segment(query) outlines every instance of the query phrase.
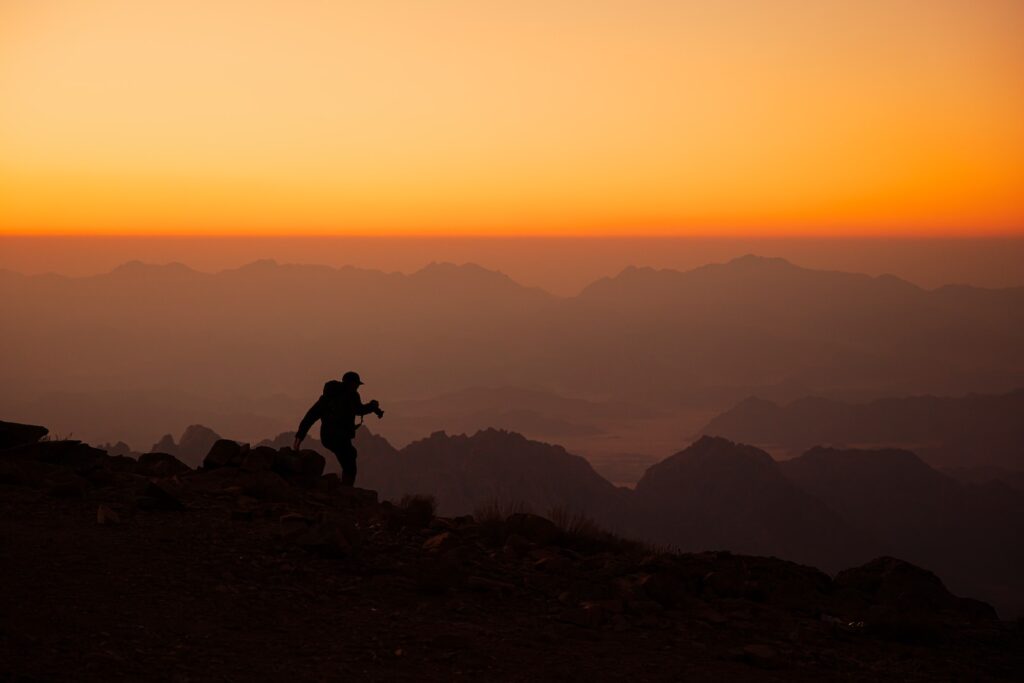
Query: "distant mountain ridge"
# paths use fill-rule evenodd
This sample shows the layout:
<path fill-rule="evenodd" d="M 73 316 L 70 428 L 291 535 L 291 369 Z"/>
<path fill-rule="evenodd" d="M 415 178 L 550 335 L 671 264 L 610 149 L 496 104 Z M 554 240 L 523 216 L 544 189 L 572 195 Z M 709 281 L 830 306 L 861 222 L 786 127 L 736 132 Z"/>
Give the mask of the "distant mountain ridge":
<path fill-rule="evenodd" d="M 461 407 L 439 421 L 412 421 L 403 428 L 407 439 L 447 426 L 463 431 L 498 425 L 544 439 L 573 440 L 578 452 L 585 438 L 614 456 L 616 436 L 636 443 L 658 430 L 645 447 L 668 453 L 682 434 L 693 434 L 701 419 L 753 394 L 781 402 L 812 394 L 853 401 L 908 394 L 1002 393 L 1024 385 L 1024 291 L 950 287 L 927 291 L 894 278 L 808 270 L 782 260 L 749 256 L 684 272 L 632 268 L 568 299 L 520 286 L 504 275 L 472 265 L 435 264 L 410 275 L 351 268 L 281 265 L 266 260 L 210 275 L 179 266 L 131 264 L 106 275 L 78 278 L 51 276 L 3 277 L 0 301 L 0 381 L 19 390 L 0 395 L 1 414 L 26 421 L 43 421 L 97 443 L 121 438 L 137 445 L 155 440 L 169 425 L 222 424 L 235 435 L 272 434 L 288 429 L 320 391 L 324 381 L 354 367 L 365 376 L 367 397 L 381 399 L 387 411 L 396 402 L 457 394 L 471 387 L 523 387 L 598 404 L 622 406 L 623 417 L 644 410 L 678 415 L 686 431 L 637 416 L 628 424 L 614 416 L 579 418 L 579 414 L 522 406 L 492 411 L 474 422 Z M 125 411 L 131 414 L 132 434 L 123 432 Z"/>
<path fill-rule="evenodd" d="M 785 477 L 771 457 L 759 449 L 720 438 L 704 436 L 684 450 L 651 467 L 636 486 L 635 497 L 642 510 L 639 516 L 637 532 L 646 537 L 687 548 L 718 549 L 775 555 L 832 569 L 844 566 L 850 558 L 869 554 L 870 543 L 818 500 L 804 492 Z"/>
<path fill-rule="evenodd" d="M 840 446 L 909 447 L 935 467 L 997 467 L 1019 471 L 1024 469 L 1024 389 L 1019 389 L 994 396 L 974 394 L 961 397 L 918 396 L 879 399 L 866 403 L 850 403 L 819 397 L 806 397 L 784 405 L 757 398 L 748 398 L 711 420 L 702 431 L 761 446 L 779 448 L 795 454 L 819 444 Z"/>
<path fill-rule="evenodd" d="M 1018 579 L 1024 566 L 1024 495 L 997 483 L 981 485 L 964 484 L 933 469 L 913 453 L 900 449 L 864 450 L 815 447 L 797 458 L 778 464 L 783 474 L 800 488 L 820 500 L 855 529 L 873 539 L 878 553 L 895 552 L 915 562 L 926 563 L 933 559 L 943 567 L 943 576 L 954 583 L 975 585 L 990 598 L 1018 613 L 1024 610 L 1024 593 Z"/>

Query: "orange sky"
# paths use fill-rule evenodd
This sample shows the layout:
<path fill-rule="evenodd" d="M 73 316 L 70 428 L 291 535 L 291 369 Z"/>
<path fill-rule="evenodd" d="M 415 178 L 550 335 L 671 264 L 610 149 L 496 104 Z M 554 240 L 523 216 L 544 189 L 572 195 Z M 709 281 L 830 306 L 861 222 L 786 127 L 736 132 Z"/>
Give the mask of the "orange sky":
<path fill-rule="evenodd" d="M 958 234 L 1024 234 L 1024 3 L 1019 0 L 522 0 L 502 3 L 460 0 L 346 2 L 323 0 L 4 0 L 0 5 L 0 234 L 70 233 L 301 234 Z"/>

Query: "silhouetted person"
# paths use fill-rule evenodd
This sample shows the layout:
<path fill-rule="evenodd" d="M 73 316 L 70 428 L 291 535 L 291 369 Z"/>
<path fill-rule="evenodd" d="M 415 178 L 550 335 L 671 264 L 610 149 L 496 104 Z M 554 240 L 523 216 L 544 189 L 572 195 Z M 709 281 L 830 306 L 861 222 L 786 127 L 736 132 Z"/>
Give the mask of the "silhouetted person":
<path fill-rule="evenodd" d="M 325 383 L 322 395 L 307 412 L 300 424 L 294 442 L 294 449 L 299 450 L 301 443 L 314 423 L 321 419 L 321 440 L 324 446 L 334 453 L 342 469 L 341 485 L 354 486 L 357 470 L 356 460 L 357 452 L 352 442 L 357 428 L 356 419 L 374 412 L 379 418 L 383 417 L 383 412 L 375 399 L 364 405 L 357 390 L 362 383 L 359 375 L 355 372 L 349 371 L 344 374 L 341 381 L 332 380 Z"/>

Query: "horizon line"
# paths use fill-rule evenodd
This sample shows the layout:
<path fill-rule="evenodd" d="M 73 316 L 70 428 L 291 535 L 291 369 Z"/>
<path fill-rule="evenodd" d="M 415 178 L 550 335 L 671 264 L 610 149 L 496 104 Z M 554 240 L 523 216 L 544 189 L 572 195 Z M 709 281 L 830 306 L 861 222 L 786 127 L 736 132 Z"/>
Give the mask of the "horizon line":
<path fill-rule="evenodd" d="M 858 240 L 877 241 L 897 239 L 902 240 L 1024 240 L 1024 226 L 1018 230 L 968 233 L 960 232 L 946 232 L 927 234 L 912 231 L 856 233 L 852 232 L 830 233 L 806 232 L 776 233 L 662 233 L 608 233 L 602 234 L 578 232 L 509 233 L 459 232 L 451 233 L 429 232 L 361 232 L 339 233 L 307 232 L 291 233 L 231 232 L 47 232 L 0 232 L 0 239 L 143 239 L 221 239 L 315 240 L 320 239 L 404 240 L 589 240 L 597 241 L 646 240 L 797 240 Z"/>

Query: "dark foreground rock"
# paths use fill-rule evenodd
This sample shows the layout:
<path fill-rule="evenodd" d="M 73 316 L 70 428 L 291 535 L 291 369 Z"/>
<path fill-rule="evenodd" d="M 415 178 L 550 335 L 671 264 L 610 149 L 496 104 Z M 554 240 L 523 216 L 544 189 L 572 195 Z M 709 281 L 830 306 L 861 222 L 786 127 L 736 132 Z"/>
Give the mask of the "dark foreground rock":
<path fill-rule="evenodd" d="M 36 443 L 46 436 L 49 431 L 46 427 L 1 421 L 0 422 L 0 449 L 4 449 Z"/>
<path fill-rule="evenodd" d="M 1000 622 L 986 604 L 950 595 L 936 575 L 890 557 L 830 576 L 813 568 L 775 559 L 722 553 L 672 554 L 591 531 L 565 529 L 543 518 L 519 514 L 489 519 L 432 517 L 429 499 L 380 504 L 374 492 L 341 487 L 335 476 L 319 476 L 316 460 L 287 450 L 219 446 L 228 456 L 219 467 L 185 471 L 165 458 L 113 458 L 77 442 L 42 442 L 0 450 L 0 501 L 3 580 L 0 587 L 0 680 L 172 681 L 249 680 L 726 680 L 1015 680 L 1024 672 L 1024 636 L 1019 625 Z M 73 493 L 54 496 L 55 486 Z"/>

